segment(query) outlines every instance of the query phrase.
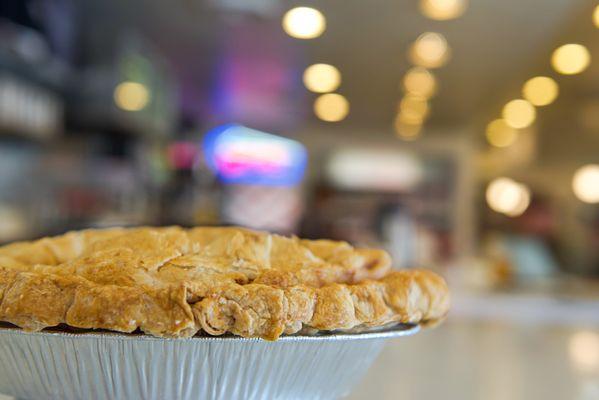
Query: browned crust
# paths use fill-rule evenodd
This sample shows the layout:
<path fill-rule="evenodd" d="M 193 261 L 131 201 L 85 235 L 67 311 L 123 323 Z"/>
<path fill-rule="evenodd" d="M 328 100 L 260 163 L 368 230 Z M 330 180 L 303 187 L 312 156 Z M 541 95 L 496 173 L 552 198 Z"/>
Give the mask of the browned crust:
<path fill-rule="evenodd" d="M 0 321 L 10 322 L 30 332 L 62 324 L 77 328 L 96 329 L 131 332 L 137 329 L 158 337 L 190 337 L 200 330 L 214 336 L 228 332 L 241 336 L 275 340 L 282 334 L 293 334 L 304 328 L 330 330 L 380 326 L 393 322 L 414 323 L 442 318 L 449 310 L 449 291 L 443 279 L 428 270 L 391 271 L 389 255 L 380 250 L 356 249 L 343 242 L 299 240 L 236 228 L 197 228 L 190 230 L 172 228 L 145 228 L 74 232 L 58 237 L 0 247 Z"/>

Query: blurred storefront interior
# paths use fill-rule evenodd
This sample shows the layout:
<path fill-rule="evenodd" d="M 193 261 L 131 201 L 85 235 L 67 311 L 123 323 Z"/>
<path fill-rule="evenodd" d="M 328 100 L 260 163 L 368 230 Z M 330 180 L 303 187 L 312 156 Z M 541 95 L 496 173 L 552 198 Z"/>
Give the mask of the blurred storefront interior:
<path fill-rule="evenodd" d="M 0 3 L 0 242 L 29 239 L 81 228 L 120 225 L 203 225 L 234 224 L 312 238 L 324 237 L 387 248 L 398 267 L 424 266 L 442 271 L 456 289 L 454 312 L 462 317 L 520 321 L 523 314 L 540 323 L 559 324 L 565 314 L 572 325 L 598 327 L 599 221 L 599 9 L 593 0 L 470 1 L 446 0 L 347 2 L 258 0 L 160 1 L 7 0 Z M 599 334 L 585 342 L 599 369 Z"/>
<path fill-rule="evenodd" d="M 301 8 L 272 0 L 187 2 L 167 6 L 158 1 L 114 2 L 32 1 L 5 1 L 0 9 L 0 172 L 0 241 L 5 242 L 93 226 L 156 224 L 237 224 L 312 237 L 330 237 L 367 245 L 385 245 L 400 266 L 424 265 L 442 267 L 468 264 L 477 278 L 499 284 L 560 274 L 592 276 L 599 272 L 597 241 L 599 169 L 597 165 L 596 75 L 592 2 L 530 2 L 514 5 L 442 0 L 415 2 L 384 2 L 366 11 L 358 2 L 339 9 L 333 3 Z"/>
<path fill-rule="evenodd" d="M 384 2 L 367 11 L 357 3 L 340 9 L 332 4 L 299 8 L 272 0 L 187 2 L 168 7 L 159 2 L 80 2 L 60 0 L 4 2 L 0 10 L 0 84 L 1 242 L 30 238 L 80 227 L 149 224 L 237 224 L 312 237 L 330 237 L 362 244 L 386 246 L 400 266 L 470 264 L 479 278 L 498 282 L 547 276 L 562 272 L 592 276 L 599 272 L 597 245 L 597 146 L 594 89 L 593 37 L 596 33 L 590 2 L 542 2 L 543 14 L 537 14 L 534 2 L 510 6 L 460 1 Z"/>

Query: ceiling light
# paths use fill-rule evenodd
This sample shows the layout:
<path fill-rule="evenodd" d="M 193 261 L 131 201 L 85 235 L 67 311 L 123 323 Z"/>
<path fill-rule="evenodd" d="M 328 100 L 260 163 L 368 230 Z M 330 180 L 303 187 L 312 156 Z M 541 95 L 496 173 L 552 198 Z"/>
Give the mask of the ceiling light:
<path fill-rule="evenodd" d="M 422 114 L 406 112 L 399 112 L 396 117 L 398 121 L 408 125 L 421 125 L 423 124 L 425 119 L 423 115 Z"/>
<path fill-rule="evenodd" d="M 504 106 L 502 114 L 503 118 L 508 125 L 518 129 L 525 128 L 531 125 L 536 118 L 536 111 L 533 105 L 526 100 L 521 99 L 517 99 L 509 102 Z"/>
<path fill-rule="evenodd" d="M 427 17 L 436 20 L 448 20 L 456 18 L 462 15 L 465 11 L 467 7 L 467 0 L 420 0 L 420 11 Z"/>
<path fill-rule="evenodd" d="M 335 91 L 339 86 L 341 82 L 341 74 L 337 68 L 328 64 L 315 64 L 308 67 L 303 74 L 303 82 L 307 89 L 313 92 L 320 93 L 325 93 Z"/>
<path fill-rule="evenodd" d="M 588 50 L 585 46 L 578 44 L 566 44 L 556 49 L 552 55 L 551 62 L 554 69 L 561 74 L 570 75 L 580 73 L 586 69 L 590 63 L 590 54 Z"/>
<path fill-rule="evenodd" d="M 492 145 L 496 147 L 508 147 L 514 143 L 518 135 L 518 131 L 506 124 L 506 122 L 502 119 L 496 119 L 488 124 L 486 130 L 486 135 L 488 142 Z"/>
<path fill-rule="evenodd" d="M 314 112 L 319 119 L 329 122 L 335 122 L 343 120 L 349 114 L 349 102 L 344 96 L 334 93 L 330 93 L 328 94 L 323 94 L 316 99 L 314 105 Z"/>
<path fill-rule="evenodd" d="M 422 120 L 426 118 L 429 112 L 429 106 L 427 102 L 424 98 L 412 95 L 406 95 L 401 99 L 399 106 L 399 110 L 400 114 L 404 114 L 418 118 Z"/>
<path fill-rule="evenodd" d="M 421 67 L 414 67 L 409 70 L 406 73 L 403 80 L 403 86 L 406 92 L 420 97 L 427 98 L 434 96 L 437 87 L 437 83 L 434 75 L 426 69 Z"/>
<path fill-rule="evenodd" d="M 414 140 L 418 138 L 421 134 L 422 126 L 420 123 L 412 123 L 405 121 L 401 114 L 396 116 L 394 123 L 394 129 L 397 136 L 398 137 L 405 140 Z"/>
<path fill-rule="evenodd" d="M 595 26 L 599 28 L 599 5 L 595 7 L 592 18 L 593 18 L 593 22 Z"/>
<path fill-rule="evenodd" d="M 486 200 L 490 208 L 495 211 L 511 217 L 515 217 L 521 215 L 528 207 L 530 203 L 530 190 L 523 184 L 517 182 L 509 178 L 502 177 L 494 179 L 488 186 L 486 192 Z"/>
<path fill-rule="evenodd" d="M 427 68 L 437 68 L 443 66 L 449 59 L 450 51 L 446 40 L 444 36 L 438 33 L 432 32 L 428 32 L 419 36 L 410 48 L 409 57 L 414 64 Z"/>
<path fill-rule="evenodd" d="M 323 14 L 316 9 L 308 7 L 298 7 L 290 10 L 284 15 L 282 23 L 284 29 L 286 33 L 293 37 L 301 39 L 312 39 L 321 35 L 326 28 L 326 20 Z"/>
<path fill-rule="evenodd" d="M 572 183 L 573 190 L 577 198 L 586 203 L 599 203 L 599 164 L 589 164 L 580 168 L 575 172 Z"/>
<path fill-rule="evenodd" d="M 559 91 L 558 84 L 552 78 L 543 76 L 538 76 L 528 80 L 523 87 L 523 97 L 535 106 L 544 106 L 550 104 L 557 98 Z"/>

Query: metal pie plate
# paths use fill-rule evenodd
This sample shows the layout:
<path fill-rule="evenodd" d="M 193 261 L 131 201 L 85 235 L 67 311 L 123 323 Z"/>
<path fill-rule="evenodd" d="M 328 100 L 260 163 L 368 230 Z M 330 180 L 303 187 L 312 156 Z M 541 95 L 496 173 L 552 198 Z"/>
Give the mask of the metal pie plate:
<path fill-rule="evenodd" d="M 0 392 L 22 399 L 129 399 L 306 399 L 334 399 L 345 395 L 361 379 L 388 339 L 413 335 L 421 329 L 418 325 L 396 324 L 363 332 L 332 332 L 283 336 L 274 342 L 234 336 L 196 336 L 184 339 L 168 339 L 139 334 L 126 334 L 103 331 L 68 331 L 57 329 L 28 333 L 14 327 L 0 327 Z"/>

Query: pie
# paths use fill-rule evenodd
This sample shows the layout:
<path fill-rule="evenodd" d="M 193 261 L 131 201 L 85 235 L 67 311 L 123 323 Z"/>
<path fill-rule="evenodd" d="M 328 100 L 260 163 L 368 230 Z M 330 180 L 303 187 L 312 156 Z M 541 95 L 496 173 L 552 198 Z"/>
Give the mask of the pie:
<path fill-rule="evenodd" d="M 257 337 L 269 340 L 303 331 L 325 331 L 370 328 L 397 322 L 414 323 L 437 320 L 445 316 L 449 308 L 448 287 L 440 276 L 425 270 L 392 270 L 390 257 L 382 250 L 353 247 L 345 242 L 325 240 L 306 240 L 233 227 L 161 228 L 142 227 L 76 231 L 35 241 L 15 243 L 0 247 L 0 321 L 11 323 L 29 332 L 56 326 L 129 332 L 140 331 L 158 337 L 190 337 L 198 333 L 217 335 L 228 333 L 244 337 Z"/>

